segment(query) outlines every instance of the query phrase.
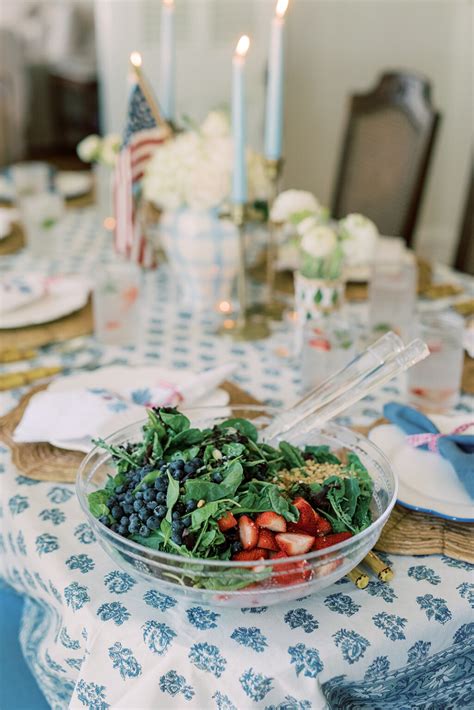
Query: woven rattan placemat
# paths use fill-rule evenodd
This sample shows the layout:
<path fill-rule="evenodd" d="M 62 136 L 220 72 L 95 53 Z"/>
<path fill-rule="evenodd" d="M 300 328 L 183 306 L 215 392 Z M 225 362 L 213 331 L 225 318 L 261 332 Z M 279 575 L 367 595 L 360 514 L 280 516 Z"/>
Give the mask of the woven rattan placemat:
<path fill-rule="evenodd" d="M 11 349 L 23 349 L 36 348 L 56 342 L 66 341 L 76 337 L 91 334 L 93 329 L 92 302 L 90 298 L 87 304 L 81 309 L 64 317 L 48 323 L 34 325 L 22 328 L 0 330 L 0 351 Z"/>
<path fill-rule="evenodd" d="M 0 256 L 5 256 L 17 252 L 25 246 L 25 241 L 24 232 L 20 224 L 16 223 L 12 223 L 12 232 L 0 241 Z"/>
<path fill-rule="evenodd" d="M 0 419 L 0 439 L 11 449 L 13 462 L 20 472 L 28 477 L 36 480 L 69 483 L 75 480 L 78 466 L 84 457 L 82 453 L 57 448 L 46 442 L 20 444 L 13 441 L 13 432 L 20 421 L 31 397 L 36 393 L 46 388 L 47 384 L 42 384 L 31 389 L 20 401 L 17 406 Z M 220 386 L 230 394 L 230 404 L 241 405 L 251 405 L 258 404 L 258 401 L 238 386 L 228 382 L 225 382 Z M 238 416 L 245 416 L 245 408 Z"/>

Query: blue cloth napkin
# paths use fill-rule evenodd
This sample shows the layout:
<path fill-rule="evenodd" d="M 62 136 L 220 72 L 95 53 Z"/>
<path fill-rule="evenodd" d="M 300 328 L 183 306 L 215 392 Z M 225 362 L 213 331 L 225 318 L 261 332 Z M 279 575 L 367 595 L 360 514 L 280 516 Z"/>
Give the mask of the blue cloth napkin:
<path fill-rule="evenodd" d="M 450 462 L 469 495 L 474 499 L 474 435 L 462 434 L 447 434 L 437 439 L 437 447 L 440 454 Z M 420 412 L 410 407 L 394 402 L 390 402 L 384 406 L 383 411 L 385 418 L 400 428 L 408 435 L 422 434 L 427 433 L 438 434 L 439 430 L 431 420 Z M 422 445 L 421 449 L 428 450 L 428 445 Z"/>

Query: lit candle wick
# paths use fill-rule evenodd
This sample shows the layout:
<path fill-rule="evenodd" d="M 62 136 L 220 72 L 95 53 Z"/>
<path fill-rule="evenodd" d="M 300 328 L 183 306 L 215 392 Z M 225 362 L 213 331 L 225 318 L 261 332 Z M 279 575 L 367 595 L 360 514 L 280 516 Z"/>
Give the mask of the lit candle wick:
<path fill-rule="evenodd" d="M 236 47 L 235 54 L 239 57 L 244 58 L 248 51 L 250 44 L 250 38 L 246 35 L 242 35 L 239 40 Z"/>
<path fill-rule="evenodd" d="M 136 68 L 137 68 L 141 67 L 142 63 L 142 58 L 139 52 L 135 51 L 133 51 L 130 55 L 130 61 L 132 65 Z"/>

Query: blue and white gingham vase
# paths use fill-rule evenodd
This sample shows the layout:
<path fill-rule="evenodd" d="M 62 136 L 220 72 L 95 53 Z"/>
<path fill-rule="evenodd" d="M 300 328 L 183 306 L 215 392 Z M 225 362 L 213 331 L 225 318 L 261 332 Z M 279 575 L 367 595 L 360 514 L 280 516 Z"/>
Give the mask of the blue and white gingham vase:
<path fill-rule="evenodd" d="M 229 301 L 238 268 L 239 253 L 238 242 L 238 230 L 230 220 L 219 218 L 216 211 L 212 210 L 197 211 L 185 207 L 174 211 L 165 211 L 160 218 L 160 232 L 162 243 L 167 255 L 170 266 L 181 288 L 182 303 L 191 309 L 200 311 L 213 309 L 222 301 Z"/>

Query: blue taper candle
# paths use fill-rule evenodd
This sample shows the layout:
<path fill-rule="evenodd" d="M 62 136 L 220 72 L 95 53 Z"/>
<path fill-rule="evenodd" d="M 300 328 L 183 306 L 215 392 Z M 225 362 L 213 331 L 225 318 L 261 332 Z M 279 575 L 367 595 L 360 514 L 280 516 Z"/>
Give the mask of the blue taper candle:
<path fill-rule="evenodd" d="M 243 35 L 238 42 L 232 62 L 232 120 L 233 154 L 232 200 L 233 204 L 244 204 L 247 200 L 246 142 L 245 77 L 245 58 L 250 42 L 248 36 Z"/>
<path fill-rule="evenodd" d="M 268 80 L 266 102 L 264 156 L 269 160 L 276 161 L 281 158 L 282 150 L 283 120 L 283 96 L 284 64 L 284 17 L 288 4 L 288 0 L 278 0 L 274 17 L 272 21 L 268 65 Z"/>
<path fill-rule="evenodd" d="M 161 107 L 165 118 L 169 121 L 173 121 L 175 113 L 175 13 L 174 0 L 162 0 L 160 36 L 160 65 L 159 69 L 160 75 L 160 79 L 159 94 Z"/>

